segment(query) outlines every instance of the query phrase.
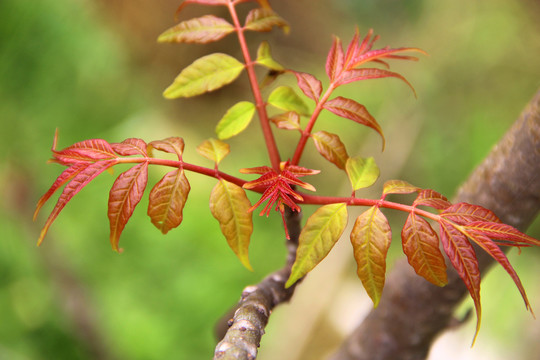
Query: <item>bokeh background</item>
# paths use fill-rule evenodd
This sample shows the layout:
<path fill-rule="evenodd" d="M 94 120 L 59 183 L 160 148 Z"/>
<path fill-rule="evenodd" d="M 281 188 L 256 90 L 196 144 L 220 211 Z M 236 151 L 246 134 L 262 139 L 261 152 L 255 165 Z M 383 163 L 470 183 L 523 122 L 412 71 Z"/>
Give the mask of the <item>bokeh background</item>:
<path fill-rule="evenodd" d="M 180 1 L 114 0 L 1 0 L 0 5 L 0 341 L 0 359 L 209 359 L 214 347 L 213 325 L 237 300 L 244 285 L 254 283 L 283 264 L 285 253 L 279 215 L 255 219 L 256 227 L 249 253 L 255 272 L 245 270 L 229 249 L 208 209 L 208 194 L 215 181 L 195 174 L 188 175 L 192 186 L 182 226 L 163 237 L 147 220 L 144 198 L 121 237 L 122 255 L 115 254 L 109 246 L 106 201 L 114 176 L 104 173 L 73 199 L 57 220 L 41 248 L 34 245 L 51 203 L 33 223 L 34 204 L 63 169 L 46 163 L 56 127 L 59 131 L 59 148 L 90 138 L 103 138 L 113 143 L 134 136 L 149 141 L 177 135 L 186 139 L 185 160 L 211 166 L 194 148 L 213 133 L 215 124 L 232 103 L 250 97 L 246 77 L 219 91 L 192 99 L 168 101 L 160 95 L 181 69 L 201 55 L 217 51 L 240 55 L 233 37 L 209 46 L 156 44 L 157 35 L 175 23 L 173 15 Z M 367 0 L 297 1 L 275 0 L 273 8 L 291 23 L 291 33 L 250 34 L 254 49 L 263 38 L 270 41 L 274 57 L 286 66 L 324 76 L 324 62 L 334 34 L 348 42 L 357 25 L 363 35 L 372 27 L 380 35 L 379 46 L 416 46 L 430 53 L 418 62 L 393 62 L 392 69 L 405 75 L 419 93 L 417 99 L 404 84 L 392 78 L 352 85 L 339 92 L 362 102 L 381 124 L 387 137 L 387 148 L 382 154 L 377 134 L 332 116 L 323 117 L 318 127 L 340 134 L 351 155 L 375 156 L 381 168 L 381 180 L 361 195 L 378 197 L 384 180 L 398 177 L 419 186 L 433 188 L 450 196 L 513 122 L 540 85 L 540 3 L 535 0 L 446 1 L 412 0 Z M 372 306 L 356 276 L 349 241 L 345 238 L 299 288 L 292 302 L 274 311 L 260 350 L 260 359 L 321 359 L 331 352 Z M 439 338 L 429 359 L 537 359 L 540 353 L 540 324 L 526 311 L 517 289 L 503 270 L 495 268 L 482 283 L 483 326 L 474 348 L 470 348 L 474 327 L 474 320 Z M 232 155 L 223 162 L 223 169 L 235 174 L 239 167 L 259 166 L 266 162 L 256 121 L 244 134 L 231 140 Z M 534 309 L 540 312 L 539 248 L 509 254 L 528 292 Z M 325 175 L 312 181 L 322 194 L 349 194 L 347 179 L 308 146 L 304 166 L 321 169 Z M 390 213 L 396 236 L 390 258 L 400 258 L 399 231 L 404 216 Z M 296 134 L 278 132 L 283 157 L 291 154 Z M 180 15 L 182 20 L 221 9 L 192 6 Z M 540 237 L 539 221 L 528 230 L 532 236 Z M 150 181 L 157 182 L 164 170 L 153 169 Z M 470 301 L 465 301 L 458 316 L 472 307 Z M 293 79 L 285 77 L 279 81 L 293 85 Z"/>

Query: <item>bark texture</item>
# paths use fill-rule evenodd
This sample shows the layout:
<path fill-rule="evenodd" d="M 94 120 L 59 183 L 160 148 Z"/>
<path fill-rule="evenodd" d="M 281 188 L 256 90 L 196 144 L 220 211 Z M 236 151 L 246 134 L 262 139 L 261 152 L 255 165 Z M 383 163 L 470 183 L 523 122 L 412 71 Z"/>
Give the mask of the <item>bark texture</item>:
<path fill-rule="evenodd" d="M 287 226 L 291 240 L 287 241 L 288 256 L 285 266 L 281 269 L 269 275 L 256 285 L 248 286 L 244 289 L 238 305 L 234 310 L 234 315 L 229 319 L 221 320 L 216 327 L 218 338 L 223 338 L 216 347 L 213 360 L 251 360 L 256 359 L 259 345 L 269 318 L 272 309 L 279 304 L 291 300 L 296 284 L 285 290 L 285 284 L 289 277 L 291 269 L 295 259 L 301 227 L 301 213 L 291 211 L 287 208 L 286 215 Z"/>
<path fill-rule="evenodd" d="M 448 271 L 449 283 L 445 288 L 436 287 L 416 275 L 406 261 L 402 261 L 397 264 L 387 279 L 382 298 L 378 308 L 372 310 L 363 322 L 350 336 L 331 360 L 418 360 L 425 359 L 435 338 L 453 323 L 453 315 L 455 308 L 468 293 L 457 273 L 450 266 Z M 540 89 L 518 119 L 479 167 L 475 170 L 458 191 L 454 202 L 466 202 L 481 205 L 493 211 L 502 221 L 523 231 L 531 224 L 540 209 Z M 492 258 L 480 249 L 477 253 L 481 271 L 485 271 L 493 262 Z"/>

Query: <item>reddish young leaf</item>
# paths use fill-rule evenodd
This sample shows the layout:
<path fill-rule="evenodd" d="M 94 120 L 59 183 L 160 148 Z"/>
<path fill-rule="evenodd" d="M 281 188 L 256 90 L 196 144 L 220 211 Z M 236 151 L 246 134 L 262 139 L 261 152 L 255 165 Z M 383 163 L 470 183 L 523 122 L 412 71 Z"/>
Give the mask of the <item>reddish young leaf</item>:
<path fill-rule="evenodd" d="M 258 8 L 250 11 L 246 18 L 245 28 L 248 30 L 263 32 L 271 31 L 274 25 L 282 28 L 285 33 L 289 33 L 289 27 L 286 21 L 277 14 L 270 8 Z"/>
<path fill-rule="evenodd" d="M 153 224 L 164 234 L 172 229 L 177 227 L 181 224 L 183 217 L 182 213 L 190 190 L 190 185 L 184 173 L 183 169 L 177 169 L 168 173 L 154 186 L 149 195 L 148 214 Z"/>
<path fill-rule="evenodd" d="M 383 186 L 383 195 L 392 194 L 407 194 L 420 191 L 420 188 L 412 185 L 407 182 L 400 180 L 388 180 Z"/>
<path fill-rule="evenodd" d="M 438 210 L 444 210 L 448 208 L 452 205 L 447 199 L 446 197 L 435 191 L 430 189 L 425 189 L 420 191 L 417 197 L 413 203 L 413 206 L 417 206 L 422 205 L 432 207 Z"/>
<path fill-rule="evenodd" d="M 127 222 L 133 213 L 136 206 L 142 198 L 147 183 L 148 175 L 148 162 L 143 162 L 122 173 L 115 181 L 109 193 L 108 212 L 108 216 L 110 223 L 110 241 L 114 251 L 119 251 L 118 245 L 120 236 Z"/>
<path fill-rule="evenodd" d="M 318 103 L 320 97 L 322 92 L 322 85 L 321 81 L 314 76 L 308 73 L 300 72 L 293 71 L 294 75 L 296 76 L 299 88 L 301 89 L 306 96 Z"/>
<path fill-rule="evenodd" d="M 488 237 L 476 231 L 468 231 L 467 227 L 462 227 L 462 229 L 466 231 L 467 236 L 481 247 L 485 251 L 490 255 L 506 270 L 513 280 L 517 287 L 525 303 L 526 308 L 533 313 L 524 288 L 517 274 L 503 251 Z"/>
<path fill-rule="evenodd" d="M 290 276 L 285 285 L 286 289 L 303 277 L 325 258 L 341 236 L 347 224 L 348 219 L 347 208 L 346 204 L 342 203 L 324 205 L 316 210 L 314 214 L 310 216 L 301 232 L 299 239 L 299 244 L 295 261 L 292 267 Z"/>
<path fill-rule="evenodd" d="M 350 235 L 351 241 L 354 250 L 354 256 L 357 263 L 357 273 L 362 282 L 367 293 L 373 301 L 375 307 L 377 307 L 381 297 L 385 281 L 386 265 L 386 256 L 391 243 L 392 236 L 390 227 L 386 218 L 377 206 L 373 206 L 362 214 L 357 218 Z"/>
<path fill-rule="evenodd" d="M 56 204 L 48 218 L 42 230 L 38 239 L 38 245 L 40 245 L 44 238 L 49 228 L 59 214 L 68 202 L 85 186 L 97 176 L 110 167 L 116 164 L 117 160 L 105 160 L 94 163 L 85 163 L 82 169 L 74 169 L 74 173 L 73 177 L 70 172 L 64 175 L 65 171 L 59 177 L 66 176 L 66 181 L 62 180 L 60 181 L 66 182 L 68 177 L 71 175 L 72 179 L 65 187 Z M 55 185 L 62 186 L 55 182 L 54 187 Z"/>
<path fill-rule="evenodd" d="M 344 85 L 349 83 L 363 80 L 384 78 L 388 77 L 392 77 L 400 79 L 408 85 L 416 96 L 415 90 L 411 84 L 401 75 L 397 73 L 387 70 L 376 68 L 363 68 L 359 69 L 351 69 L 344 72 L 337 82 L 337 85 Z"/>
<path fill-rule="evenodd" d="M 442 217 L 452 221 L 460 225 L 466 225 L 469 223 L 479 221 L 486 222 L 490 222 L 501 223 L 500 219 L 491 211 L 482 207 L 477 205 L 473 205 L 466 203 L 458 203 L 449 207 L 440 214 Z"/>
<path fill-rule="evenodd" d="M 349 156 L 344 145 L 341 141 L 338 135 L 334 134 L 324 131 L 320 131 L 315 133 L 311 134 L 311 136 L 318 151 L 324 158 L 331 162 L 339 168 L 344 171 L 347 160 Z"/>
<path fill-rule="evenodd" d="M 211 15 L 206 15 L 204 16 L 184 21 L 169 29 L 162 33 L 158 38 L 158 42 L 185 43 L 192 43 L 205 44 L 219 40 L 223 38 L 227 35 L 235 31 L 234 26 L 224 19 Z"/>
<path fill-rule="evenodd" d="M 444 250 L 453 266 L 465 284 L 473 300 L 475 306 L 477 317 L 477 323 L 475 335 L 473 341 L 473 345 L 478 333 L 481 321 L 480 286 L 481 281 L 477 258 L 474 249 L 464 234 L 460 232 L 452 222 L 446 221 L 444 218 L 439 221 L 440 229 L 440 237 Z"/>
<path fill-rule="evenodd" d="M 230 247 L 247 269 L 252 270 L 249 260 L 248 251 L 251 236 L 253 229 L 252 216 L 249 210 L 251 204 L 242 188 L 234 184 L 221 179 L 212 190 L 210 198 L 210 209 L 212 214 L 219 222 L 222 233 L 225 236 Z"/>
<path fill-rule="evenodd" d="M 60 151 L 53 149 L 53 161 L 64 165 L 68 166 L 74 163 L 83 162 L 93 162 L 99 160 L 114 159 L 116 156 L 112 147 L 107 141 L 100 139 L 91 139 L 76 143 Z"/>
<path fill-rule="evenodd" d="M 162 140 L 153 141 L 148 144 L 148 148 L 149 147 L 168 153 L 176 154 L 181 161 L 184 148 L 185 144 L 183 139 L 179 137 L 170 137 Z"/>
<path fill-rule="evenodd" d="M 294 111 L 290 111 L 285 113 L 281 114 L 275 116 L 270 119 L 277 127 L 281 129 L 292 130 L 301 130 L 300 121 L 300 115 Z"/>
<path fill-rule="evenodd" d="M 416 273 L 435 285 L 440 286 L 446 285 L 448 281 L 447 278 L 445 260 L 439 248 L 439 238 L 428 222 L 424 219 L 411 212 L 406 221 L 401 234 L 403 251 L 407 257 L 409 263 L 414 269 Z"/>
<path fill-rule="evenodd" d="M 350 99 L 339 96 L 324 103 L 324 108 L 341 117 L 349 119 L 373 129 L 379 133 L 383 142 L 383 148 L 384 150 L 385 140 L 381 127 L 371 115 L 364 106 L 351 99 Z"/>
<path fill-rule="evenodd" d="M 340 75 L 342 71 L 343 67 L 343 62 L 344 58 L 342 45 L 341 41 L 338 37 L 334 37 L 333 43 L 331 48 L 328 54 L 326 62 L 326 72 L 330 80 L 334 81 L 336 77 Z"/>
<path fill-rule="evenodd" d="M 472 231 L 479 233 L 496 240 L 503 241 L 498 245 L 525 246 L 540 246 L 540 241 L 523 233 L 511 226 L 503 223 L 487 222 L 473 222 L 467 224 L 466 228 L 468 232 Z"/>
<path fill-rule="evenodd" d="M 124 156 L 137 155 L 141 155 L 147 158 L 147 145 L 142 139 L 134 138 L 129 138 L 120 143 L 112 143 L 111 146 L 117 154 Z"/>

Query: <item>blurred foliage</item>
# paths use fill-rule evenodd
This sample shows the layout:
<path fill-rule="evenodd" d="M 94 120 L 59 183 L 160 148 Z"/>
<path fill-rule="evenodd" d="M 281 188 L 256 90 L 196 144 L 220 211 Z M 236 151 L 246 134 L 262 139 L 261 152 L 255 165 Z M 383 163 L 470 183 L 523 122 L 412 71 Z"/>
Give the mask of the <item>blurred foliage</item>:
<path fill-rule="evenodd" d="M 165 102 L 160 93 L 182 67 L 196 58 L 203 48 L 156 46 L 155 39 L 168 25 L 178 1 L 151 2 L 39 0 L 32 1 L 4 0 L 0 1 L 0 152 L 0 187 L 1 191 L 0 224 L 4 240 L 0 243 L 0 359 L 153 359 L 159 357 L 200 359 L 209 358 L 213 350 L 212 324 L 236 301 L 244 285 L 254 283 L 284 262 L 280 217 L 273 214 L 270 219 L 255 217 L 256 228 L 250 254 L 255 273 L 247 273 L 227 246 L 208 210 L 208 194 L 215 181 L 201 176 L 189 176 L 192 186 L 182 226 L 163 238 L 146 217 L 144 199 L 121 237 L 122 256 L 110 251 L 106 210 L 107 193 L 115 177 L 104 174 L 78 195 L 57 220 L 42 248 L 34 247 L 44 214 L 35 225 L 30 219 L 36 201 L 62 169 L 55 165 L 45 166 L 55 127 L 60 129 L 59 148 L 87 138 L 101 137 L 113 142 L 138 135 L 148 141 L 174 135 L 186 138 L 186 160 L 205 164 L 194 149 L 209 133 L 228 106 L 247 93 L 247 85 L 241 81 L 219 92 L 187 101 Z M 540 8 L 536 1 L 451 2 L 380 0 L 361 1 L 347 0 L 321 2 L 320 8 L 306 1 L 277 0 L 275 9 L 292 23 L 292 35 L 270 34 L 274 56 L 283 63 L 321 74 L 333 32 L 348 42 L 357 23 L 363 34 L 371 27 L 381 36 L 378 45 L 417 46 L 430 53 L 417 64 L 396 64 L 391 68 L 404 74 L 417 89 L 418 99 L 399 81 L 385 80 L 352 86 L 346 91 L 373 112 L 391 139 L 383 155 L 376 135 L 328 116 L 321 121 L 329 131 L 339 132 L 352 155 L 376 156 L 385 180 L 389 173 L 423 187 L 433 187 L 449 196 L 515 119 L 540 84 L 540 24 L 536 21 Z M 510 299 L 491 296 L 499 290 L 487 285 L 483 292 L 486 324 L 510 323 L 520 311 L 528 319 L 517 292 L 507 280 Z M 231 140 L 234 159 L 223 163 L 224 170 L 261 165 L 265 155 L 243 150 L 260 145 L 257 126 L 251 126 L 249 135 Z M 527 250 L 519 257 L 513 256 L 533 303 L 539 303 L 540 293 L 534 279 L 538 250 Z M 330 181 L 314 184 L 324 193 L 348 186 L 346 178 L 330 166 L 322 166 Z M 319 169 L 319 154 L 312 150 L 304 165 Z M 539 237 L 540 227 L 537 221 L 529 234 Z M 296 138 L 291 134 L 283 134 L 283 146 Z M 154 183 L 162 170 L 153 169 Z M 503 313 L 499 301 L 512 310 Z M 500 270 L 494 277 L 505 277 Z M 263 352 L 275 354 L 270 347 Z"/>

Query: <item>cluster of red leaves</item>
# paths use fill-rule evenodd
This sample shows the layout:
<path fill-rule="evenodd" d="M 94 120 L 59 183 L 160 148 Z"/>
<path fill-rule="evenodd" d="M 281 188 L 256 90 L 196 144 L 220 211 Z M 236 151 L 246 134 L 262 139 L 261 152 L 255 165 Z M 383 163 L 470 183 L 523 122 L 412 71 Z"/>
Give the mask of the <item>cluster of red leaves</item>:
<path fill-rule="evenodd" d="M 55 136 L 52 162 L 67 166 L 50 188 L 39 200 L 34 216 L 34 220 L 42 207 L 56 191 L 65 186 L 45 224 L 38 240 L 38 245 L 42 242 L 50 226 L 69 201 L 89 183 L 104 171 L 119 163 L 139 163 L 128 170 L 120 174 L 114 183 L 109 193 L 108 214 L 110 225 L 110 241 L 114 250 L 119 251 L 118 244 L 120 236 L 126 224 L 143 195 L 148 179 L 148 167 L 150 160 L 147 149 L 152 148 L 171 153 L 177 154 L 180 160 L 184 146 L 182 138 L 170 138 L 146 144 L 143 140 L 134 138 L 127 139 L 120 143 L 110 143 L 101 139 L 92 139 L 76 143 L 60 151 L 56 151 L 56 136 Z M 148 210 L 152 223 L 164 233 L 179 225 L 182 220 L 182 211 L 190 189 L 189 183 L 185 177 L 183 169 L 179 168 L 166 174 L 161 181 L 156 184 L 150 194 L 150 200 Z M 133 158 L 123 158 L 134 155 L 139 157 Z"/>
<path fill-rule="evenodd" d="M 284 217 L 285 204 L 294 211 L 300 211 L 299 207 L 295 201 L 303 201 L 302 196 L 294 191 L 293 187 L 296 186 L 315 192 L 315 188 L 310 184 L 299 180 L 298 177 L 317 174 L 320 170 L 313 170 L 302 167 L 289 164 L 289 162 L 280 162 L 280 173 L 268 166 L 241 169 L 240 172 L 247 174 L 261 174 L 262 176 L 255 180 L 246 183 L 243 187 L 247 189 L 259 190 L 263 190 L 262 197 L 248 210 L 251 212 L 266 200 L 269 200 L 259 215 L 267 214 L 267 217 L 275 204 L 275 210 L 280 212 L 282 216 L 285 228 L 287 240 L 289 237 Z"/>

